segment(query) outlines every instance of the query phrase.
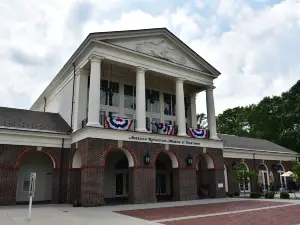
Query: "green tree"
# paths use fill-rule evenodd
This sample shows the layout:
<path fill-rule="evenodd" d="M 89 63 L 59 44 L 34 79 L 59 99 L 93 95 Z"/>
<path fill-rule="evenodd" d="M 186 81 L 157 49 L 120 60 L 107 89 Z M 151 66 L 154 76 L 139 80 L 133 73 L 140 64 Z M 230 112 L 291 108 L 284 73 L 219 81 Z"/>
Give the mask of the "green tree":
<path fill-rule="evenodd" d="M 233 170 L 235 179 L 236 179 L 237 183 L 242 184 L 245 186 L 248 184 L 252 177 L 256 176 L 256 172 L 254 171 L 248 171 L 245 165 L 244 164 L 241 164 L 234 166 Z M 244 189 L 244 196 L 245 194 L 245 188 Z"/>
<path fill-rule="evenodd" d="M 207 127 L 207 118 L 205 113 L 199 113 L 201 114 L 197 114 L 196 116 L 197 124 L 197 128 L 199 129 L 203 129 L 201 128 L 206 129 Z"/>

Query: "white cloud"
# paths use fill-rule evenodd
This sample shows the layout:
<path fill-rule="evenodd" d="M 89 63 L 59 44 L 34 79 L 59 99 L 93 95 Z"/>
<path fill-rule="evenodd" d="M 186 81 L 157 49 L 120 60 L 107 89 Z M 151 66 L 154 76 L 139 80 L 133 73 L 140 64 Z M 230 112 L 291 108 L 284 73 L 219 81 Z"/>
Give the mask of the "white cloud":
<path fill-rule="evenodd" d="M 133 6 L 139 1 L 110 0 L 109 2 L 105 0 L 76 1 L 68 0 L 61 1 L 55 0 L 51 1 L 29 0 L 25 2 L 20 0 L 4 0 L 0 5 L 0 65 L 2 70 L 0 76 L 0 105 L 15 107 L 29 107 L 87 35 L 91 32 L 159 27 L 167 27 L 175 33 L 222 73 L 215 83 L 217 87 L 215 91 L 216 112 L 219 113 L 228 108 L 258 102 L 263 96 L 278 94 L 288 89 L 299 78 L 300 70 L 299 62 L 300 16 L 300 4 L 298 0 L 289 0 L 261 9 L 255 9 L 245 1 L 237 0 L 223 0 L 219 1 L 197 0 L 183 3 L 172 10 L 167 8 L 160 14 L 151 14 Z M 206 108 L 205 99 L 205 93 L 201 93 L 197 99 L 198 107 L 198 112 L 205 112 Z M 152 0 L 154 6 L 159 1 Z"/>

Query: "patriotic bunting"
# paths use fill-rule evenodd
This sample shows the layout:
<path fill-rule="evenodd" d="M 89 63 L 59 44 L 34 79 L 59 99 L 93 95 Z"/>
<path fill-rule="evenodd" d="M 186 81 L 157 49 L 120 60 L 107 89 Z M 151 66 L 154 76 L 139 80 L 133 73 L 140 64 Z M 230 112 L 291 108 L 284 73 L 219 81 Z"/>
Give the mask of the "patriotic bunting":
<path fill-rule="evenodd" d="M 198 138 L 208 138 L 208 130 L 206 129 L 189 128 L 188 128 L 188 130 L 190 134 L 191 137 Z"/>
<path fill-rule="evenodd" d="M 168 135 L 174 135 L 174 125 L 172 125 L 161 123 L 155 123 L 155 125 L 158 131 L 158 133 Z"/>
<path fill-rule="evenodd" d="M 130 129 L 133 122 L 133 120 L 131 119 L 125 119 L 118 117 L 115 118 L 111 117 L 105 117 L 105 121 L 108 127 L 112 129 L 121 130 L 128 130 Z"/>

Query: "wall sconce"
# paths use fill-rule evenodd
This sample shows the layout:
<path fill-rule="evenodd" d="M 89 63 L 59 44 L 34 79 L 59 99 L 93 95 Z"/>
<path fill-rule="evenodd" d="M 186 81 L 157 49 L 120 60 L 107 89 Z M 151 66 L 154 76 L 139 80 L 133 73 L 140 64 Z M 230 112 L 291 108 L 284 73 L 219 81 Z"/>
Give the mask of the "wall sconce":
<path fill-rule="evenodd" d="M 147 165 L 149 165 L 151 161 L 151 157 L 148 151 L 147 151 L 144 157 L 144 163 Z"/>
<path fill-rule="evenodd" d="M 233 161 L 232 164 L 232 168 L 235 169 L 237 165 L 235 161 Z"/>
<path fill-rule="evenodd" d="M 189 154 L 186 160 L 187 161 L 187 165 L 190 166 L 194 165 L 193 164 L 193 159 L 191 155 L 192 154 Z"/>

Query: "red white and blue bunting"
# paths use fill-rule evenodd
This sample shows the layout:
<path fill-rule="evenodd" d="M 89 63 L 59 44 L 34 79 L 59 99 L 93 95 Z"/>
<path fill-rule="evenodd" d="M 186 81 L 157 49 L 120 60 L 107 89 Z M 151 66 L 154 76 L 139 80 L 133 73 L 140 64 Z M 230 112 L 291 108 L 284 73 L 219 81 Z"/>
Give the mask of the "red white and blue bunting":
<path fill-rule="evenodd" d="M 158 131 L 158 133 L 168 135 L 174 135 L 174 125 L 172 125 L 161 123 L 155 123 L 155 125 Z"/>
<path fill-rule="evenodd" d="M 115 118 L 111 117 L 105 117 L 105 121 L 108 127 L 112 129 L 119 130 L 129 130 L 131 128 L 133 121 L 132 119 L 125 119 L 118 117 Z"/>
<path fill-rule="evenodd" d="M 200 138 L 205 139 L 203 138 L 208 138 L 208 131 L 209 130 L 205 129 L 189 128 L 188 129 L 190 136 L 196 138 Z"/>

